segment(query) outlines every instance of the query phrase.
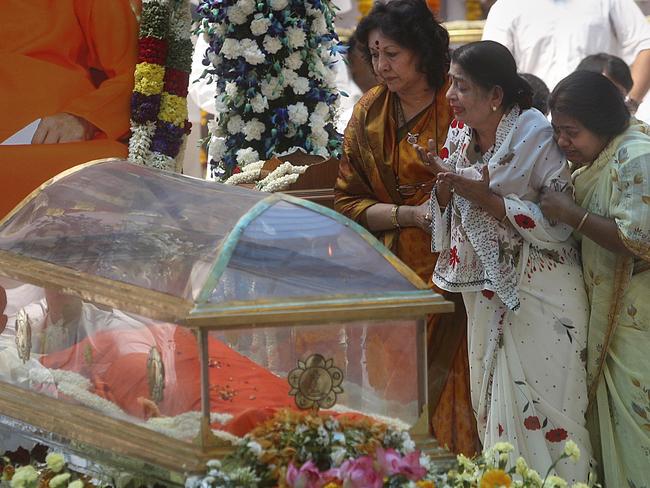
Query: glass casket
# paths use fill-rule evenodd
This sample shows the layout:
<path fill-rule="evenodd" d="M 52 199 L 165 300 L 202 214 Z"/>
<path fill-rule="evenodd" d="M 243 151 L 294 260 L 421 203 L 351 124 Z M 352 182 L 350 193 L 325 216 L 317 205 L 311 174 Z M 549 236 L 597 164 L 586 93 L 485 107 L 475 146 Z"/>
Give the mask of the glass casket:
<path fill-rule="evenodd" d="M 392 420 L 425 440 L 428 431 L 425 314 L 450 312 L 453 305 L 428 289 L 420 279 L 359 226 L 325 207 L 281 194 L 267 194 L 175 175 L 117 160 L 90 162 L 60 175 L 33 193 L 0 223 L 0 409 L 3 421 L 31 435 L 99 460 L 134 462 L 173 476 L 204 470 L 206 460 L 229 453 L 231 436 L 241 436 L 274 411 L 283 408 L 314 408 L 336 412 L 358 412 Z"/>

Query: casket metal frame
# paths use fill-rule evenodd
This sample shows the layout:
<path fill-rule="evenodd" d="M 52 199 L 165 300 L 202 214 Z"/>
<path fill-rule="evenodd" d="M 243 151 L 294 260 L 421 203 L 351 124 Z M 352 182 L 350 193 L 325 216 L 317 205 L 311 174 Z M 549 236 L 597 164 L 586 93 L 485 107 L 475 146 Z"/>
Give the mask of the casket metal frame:
<path fill-rule="evenodd" d="M 363 321 L 369 331 L 377 321 L 413 321 L 416 367 L 412 382 L 416 384 L 418 417 L 412 424 L 411 435 L 425 447 L 437 449 L 428 428 L 425 316 L 453 311 L 453 304 L 431 290 L 406 266 L 361 227 L 330 209 L 282 194 L 268 194 L 212 183 L 134 165 L 122 160 L 98 160 L 74 168 L 45 183 L 0 222 L 0 285 L 7 280 L 75 297 L 102 310 L 114 310 L 191 329 L 196 334 L 200 380 L 200 430 L 192 442 L 186 442 L 69 399 L 65 401 L 14 380 L 10 371 L 0 371 L 0 410 L 5 424 L 30 426 L 29 434 L 114 465 L 132 467 L 136 459 L 144 472 L 161 469 L 160 479 L 179 482 L 185 474 L 204 471 L 207 460 L 221 457 L 232 451 L 231 445 L 213 434 L 211 423 L 210 366 L 208 346 L 210 334 L 262 330 L 308 331 L 310 325 L 325 330 Z M 441 458 L 449 459 L 445 451 L 438 450 Z"/>

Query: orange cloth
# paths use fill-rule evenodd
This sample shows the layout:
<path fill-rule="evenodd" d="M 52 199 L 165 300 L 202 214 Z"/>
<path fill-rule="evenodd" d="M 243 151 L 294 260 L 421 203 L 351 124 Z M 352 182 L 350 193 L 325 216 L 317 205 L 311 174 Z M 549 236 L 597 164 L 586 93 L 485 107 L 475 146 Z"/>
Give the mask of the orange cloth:
<path fill-rule="evenodd" d="M 115 141 L 129 131 L 130 98 L 133 87 L 137 48 L 138 25 L 130 0 L 1 0 L 0 5 L 0 143 L 35 119 L 64 112 L 84 118 L 99 128 L 98 141 L 39 146 L 0 146 L 0 180 L 2 184 L 0 195 L 0 218 L 39 185 L 62 170 L 90 160 L 105 157 L 124 157 L 127 153 L 126 146 Z M 102 71 L 107 77 L 97 88 L 93 83 L 91 68 Z"/>
<path fill-rule="evenodd" d="M 120 328 L 97 333 L 64 350 L 48 354 L 41 359 L 45 367 L 78 372 L 91 380 L 96 394 L 111 401 L 131 415 L 145 419 L 151 411 L 142 399 L 150 400 L 147 363 L 151 348 L 155 346 L 160 353 L 164 367 L 165 380 L 162 400 L 157 405 L 160 414 L 164 416 L 174 416 L 190 411 L 201 411 L 201 401 L 199 357 L 196 337 L 191 330 L 173 325 L 161 324 L 135 329 Z M 277 376 L 210 336 L 208 343 L 210 399 L 211 412 L 230 413 L 235 417 L 224 427 L 218 424 L 213 427 L 226 430 L 236 435 L 244 435 L 260 422 L 267 419 L 279 408 L 294 407 L 294 399 L 289 394 L 289 385 L 286 380 Z"/>
<path fill-rule="evenodd" d="M 346 216 L 363 224 L 366 210 L 376 203 L 407 205 L 419 205 L 429 198 L 433 182 L 406 137 L 398 138 L 395 96 L 382 85 L 370 89 L 356 105 L 345 133 L 342 158 L 335 190 L 335 208 Z M 457 304 L 454 314 L 430 317 L 428 330 L 429 382 L 429 400 L 435 408 L 432 420 L 432 427 L 439 442 L 454 451 L 471 455 L 475 453 L 479 444 L 470 398 L 466 335 L 466 314 L 461 298 L 438 290 Z M 411 227 L 379 233 L 377 237 L 426 282 L 433 286 L 431 279 L 437 256 L 431 253 L 431 237 L 419 228 Z M 420 145 L 431 139 L 437 141 L 439 151 L 445 142 L 447 129 L 451 119 L 444 88 L 439 90 L 433 104 L 417 117 L 407 131 L 417 134 Z M 391 364 L 391 370 L 387 370 L 383 381 L 393 383 L 394 395 L 401 396 L 407 391 L 406 381 L 397 373 L 398 367 Z M 381 346 L 385 349 L 404 350 L 403 338 L 396 333 L 386 337 Z M 400 185 L 409 185 L 411 191 L 398 192 Z M 414 365 L 403 363 L 404 371 L 411 370 Z M 412 354 L 403 361 L 416 361 Z"/>

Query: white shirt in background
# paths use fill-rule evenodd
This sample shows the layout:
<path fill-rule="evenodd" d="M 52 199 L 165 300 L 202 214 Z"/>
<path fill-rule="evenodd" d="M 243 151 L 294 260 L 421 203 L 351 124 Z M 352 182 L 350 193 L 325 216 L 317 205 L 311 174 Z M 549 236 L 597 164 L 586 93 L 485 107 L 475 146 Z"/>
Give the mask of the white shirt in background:
<path fill-rule="evenodd" d="M 588 55 L 603 52 L 618 56 L 631 64 L 639 52 L 650 48 L 650 26 L 633 0 L 498 0 L 490 10 L 483 32 L 483 39 L 496 41 L 508 47 L 515 59 L 519 71 L 536 75 L 546 82 L 550 90 L 562 79 L 573 71 L 581 60 Z"/>

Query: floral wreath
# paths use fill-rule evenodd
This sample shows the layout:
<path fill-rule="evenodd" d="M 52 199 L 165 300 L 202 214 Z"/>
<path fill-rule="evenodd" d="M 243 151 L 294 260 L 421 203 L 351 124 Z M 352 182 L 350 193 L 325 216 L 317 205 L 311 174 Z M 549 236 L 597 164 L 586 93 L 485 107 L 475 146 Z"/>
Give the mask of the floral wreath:
<path fill-rule="evenodd" d="M 131 102 L 131 136 L 129 142 L 129 159 L 137 164 L 175 171 L 180 171 L 180 154 L 191 125 L 188 120 L 187 99 L 193 45 L 190 38 L 191 30 L 191 17 L 188 0 L 143 0 L 140 21 L 138 48 L 138 59 L 135 69 L 135 84 Z"/>
<path fill-rule="evenodd" d="M 248 165 L 299 146 L 309 153 L 325 157 L 338 156 L 341 148 L 341 138 L 335 128 L 339 97 L 333 67 L 341 50 L 333 22 L 335 7 L 327 0 L 201 0 L 198 11 L 202 18 L 199 30 L 205 37 L 208 44 L 203 63 L 206 67 L 203 76 L 216 85 L 216 120 L 210 127 L 209 160 L 214 177 L 224 180 L 240 172 Z"/>

